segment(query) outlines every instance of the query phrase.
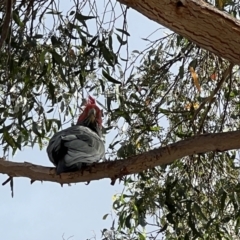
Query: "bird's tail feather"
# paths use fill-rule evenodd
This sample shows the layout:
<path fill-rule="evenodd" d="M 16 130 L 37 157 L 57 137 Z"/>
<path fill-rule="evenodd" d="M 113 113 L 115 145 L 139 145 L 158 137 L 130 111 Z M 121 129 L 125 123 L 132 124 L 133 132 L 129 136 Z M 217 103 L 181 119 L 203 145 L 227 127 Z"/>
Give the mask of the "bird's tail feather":
<path fill-rule="evenodd" d="M 57 174 L 60 174 L 64 172 L 72 172 L 80 170 L 82 167 L 87 166 L 89 162 L 92 162 L 91 159 L 93 141 L 89 136 L 85 135 L 67 135 L 61 137 L 61 142 L 57 144 L 57 146 L 53 151 L 55 160 L 56 159 L 61 159 L 57 161 Z"/>
<path fill-rule="evenodd" d="M 64 158 L 63 158 L 59 160 L 56 168 L 56 171 L 58 175 L 62 173 L 69 172 L 74 172 L 79 170 L 86 164 L 79 162 L 74 164 L 70 166 L 67 166 L 65 163 L 65 162 Z"/>

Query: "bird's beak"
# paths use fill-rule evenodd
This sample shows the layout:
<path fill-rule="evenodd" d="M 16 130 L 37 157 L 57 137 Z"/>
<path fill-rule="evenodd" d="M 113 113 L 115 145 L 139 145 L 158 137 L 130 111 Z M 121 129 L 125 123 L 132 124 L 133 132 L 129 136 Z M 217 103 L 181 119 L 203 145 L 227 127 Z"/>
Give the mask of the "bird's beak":
<path fill-rule="evenodd" d="M 88 111 L 87 122 L 90 123 L 94 123 L 96 119 L 96 110 L 93 108 Z"/>

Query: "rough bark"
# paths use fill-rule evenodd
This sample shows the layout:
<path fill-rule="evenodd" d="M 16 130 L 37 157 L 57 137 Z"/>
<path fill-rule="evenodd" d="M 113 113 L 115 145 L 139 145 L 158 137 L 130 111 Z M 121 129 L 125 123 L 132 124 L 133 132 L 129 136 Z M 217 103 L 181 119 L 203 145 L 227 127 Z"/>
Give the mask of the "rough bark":
<path fill-rule="evenodd" d="M 225 133 L 207 134 L 196 136 L 167 146 L 152 150 L 148 152 L 127 158 L 128 159 L 101 163 L 96 164 L 90 168 L 82 172 L 66 173 L 60 175 L 56 175 L 55 168 L 52 168 L 40 166 L 29 163 L 19 163 L 1 160 L 0 161 L 0 173 L 6 174 L 11 177 L 26 177 L 35 180 L 55 182 L 63 184 L 64 183 L 69 183 L 86 182 L 107 178 L 114 180 L 125 175 L 137 173 L 160 165 L 169 164 L 176 160 L 185 156 L 212 151 L 223 151 L 240 148 L 240 131 L 234 131 Z"/>
<path fill-rule="evenodd" d="M 136 10 L 150 19 L 158 23 L 187 38 L 201 47 L 214 53 L 236 64 L 240 64 L 240 21 L 226 13 L 223 12 L 201 0 L 117 0 L 121 3 Z"/>

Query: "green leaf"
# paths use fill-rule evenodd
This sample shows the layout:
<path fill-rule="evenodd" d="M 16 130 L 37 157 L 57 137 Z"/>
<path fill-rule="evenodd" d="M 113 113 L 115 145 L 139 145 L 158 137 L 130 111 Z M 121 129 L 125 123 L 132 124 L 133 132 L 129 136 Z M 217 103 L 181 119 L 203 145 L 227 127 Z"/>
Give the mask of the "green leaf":
<path fill-rule="evenodd" d="M 105 91 L 105 85 L 103 80 L 101 79 L 99 79 L 99 80 L 102 90 L 103 94 Z"/>
<path fill-rule="evenodd" d="M 180 66 L 179 71 L 179 77 L 182 79 L 184 76 L 184 66 Z"/>
<path fill-rule="evenodd" d="M 43 65 L 45 62 L 45 56 L 48 51 L 46 50 L 44 50 L 40 55 L 40 61 Z M 45 68 L 44 71 L 45 73 Z"/>
<path fill-rule="evenodd" d="M 70 89 L 71 89 L 71 85 L 67 79 L 66 81 L 66 77 L 61 66 L 59 66 L 58 69 L 58 71 L 62 79 L 66 84 L 67 82 L 67 84 L 69 88 Z"/>
<path fill-rule="evenodd" d="M 23 139 L 23 138 L 20 134 L 17 139 L 17 140 L 16 144 L 19 150 L 21 151 L 21 146 Z"/>
<path fill-rule="evenodd" d="M 125 194 L 121 194 L 120 198 L 120 202 L 123 203 L 125 203 L 125 197 L 126 195 Z"/>
<path fill-rule="evenodd" d="M 146 240 L 146 238 L 143 234 L 139 232 L 138 235 L 138 239 L 141 240 Z"/>
<path fill-rule="evenodd" d="M 193 67 L 195 69 L 197 66 L 197 59 L 195 59 L 191 61 L 189 65 L 189 67 Z"/>
<path fill-rule="evenodd" d="M 113 57 L 109 50 L 107 48 L 103 48 L 102 51 L 104 59 L 106 60 L 109 65 L 113 67 L 114 66 Z"/>
<path fill-rule="evenodd" d="M 93 46 L 93 43 L 98 39 L 98 35 L 96 36 L 94 36 L 90 41 L 88 44 L 89 46 Z"/>
<path fill-rule="evenodd" d="M 46 14 L 59 15 L 63 12 L 55 11 L 57 10 L 53 10 L 51 11 L 46 12 Z"/>
<path fill-rule="evenodd" d="M 13 148 L 17 147 L 16 146 L 15 142 L 12 136 L 11 137 L 8 131 L 8 128 L 4 126 L 4 130 L 3 135 L 4 139 L 8 144 L 10 146 Z"/>
<path fill-rule="evenodd" d="M 56 119 L 52 119 L 52 121 L 56 123 L 58 127 L 58 131 L 60 129 L 61 125 L 61 121 Z"/>
<path fill-rule="evenodd" d="M 51 53 L 53 58 L 54 59 L 56 63 L 61 64 L 65 64 L 63 60 L 61 55 L 59 55 L 56 51 L 52 51 Z"/>
<path fill-rule="evenodd" d="M 39 137 L 38 140 L 39 149 L 42 150 L 43 149 L 43 145 L 41 137 Z"/>
<path fill-rule="evenodd" d="M 184 38 L 182 36 L 178 35 L 177 38 L 176 45 L 179 46 L 180 46 L 181 40 Z"/>
<path fill-rule="evenodd" d="M 49 82 L 48 87 L 49 92 L 49 96 L 48 96 L 52 101 L 53 105 L 54 104 L 56 100 L 55 95 L 55 86 L 51 83 L 53 82 Z"/>
<path fill-rule="evenodd" d="M 193 209 L 194 208 L 196 212 L 198 212 L 201 217 L 206 221 L 208 221 L 208 220 L 205 215 L 204 215 L 200 206 L 196 203 L 194 203 L 193 205 Z"/>
<path fill-rule="evenodd" d="M 107 109 L 110 113 L 111 111 L 111 105 L 112 97 L 111 96 L 107 96 Z"/>
<path fill-rule="evenodd" d="M 133 50 L 132 53 L 140 54 L 140 51 L 136 50 Z"/>
<path fill-rule="evenodd" d="M 59 40 L 58 39 L 57 37 L 53 35 L 51 38 L 52 45 L 56 47 L 63 45 L 61 44 L 63 43 Z"/>
<path fill-rule="evenodd" d="M 51 113 L 54 109 L 55 108 L 51 108 L 51 109 L 47 111 L 47 113 Z"/>
<path fill-rule="evenodd" d="M 235 229 L 235 234 L 238 235 L 240 231 L 240 217 L 238 217 L 236 222 Z"/>
<path fill-rule="evenodd" d="M 63 112 L 65 107 L 64 101 L 61 101 L 61 104 L 60 108 L 61 112 Z"/>
<path fill-rule="evenodd" d="M 192 215 L 189 215 L 188 219 L 188 223 L 193 232 L 194 236 L 196 237 L 197 236 L 201 237 L 201 235 L 199 231 L 197 230 L 196 226 L 197 226 L 193 220 L 192 219 Z"/>
<path fill-rule="evenodd" d="M 144 227 L 148 224 L 146 223 L 144 214 L 140 214 L 139 218 L 138 216 L 138 221 L 141 226 Z"/>
<path fill-rule="evenodd" d="M 109 149 L 112 149 L 113 150 L 115 145 L 116 145 L 122 141 L 119 141 L 121 140 L 117 141 L 109 145 Z"/>
<path fill-rule="evenodd" d="M 75 16 L 78 21 L 81 22 L 84 27 L 87 28 L 87 26 L 85 22 L 87 20 L 92 19 L 97 17 L 91 16 L 86 16 L 81 14 L 77 12 L 76 12 Z M 81 31 L 81 29 L 78 30 Z"/>
<path fill-rule="evenodd" d="M 136 215 L 138 215 L 138 209 L 136 205 L 134 203 L 132 207 Z"/>
<path fill-rule="evenodd" d="M 103 220 L 105 220 L 108 216 L 110 214 L 106 214 L 103 216 Z"/>
<path fill-rule="evenodd" d="M 112 36 L 110 34 L 108 39 L 109 43 L 109 47 L 111 51 L 113 51 L 112 38 Z"/>
<path fill-rule="evenodd" d="M 33 121 L 32 124 L 32 129 L 35 134 L 40 137 L 41 137 L 41 135 L 38 130 L 38 124 L 37 123 Z"/>
<path fill-rule="evenodd" d="M 41 34 L 37 34 L 32 37 L 38 39 L 44 38 L 43 37 L 43 35 Z"/>
<path fill-rule="evenodd" d="M 1 120 L 0 118 L 0 127 L 6 120 L 6 118 L 2 118 Z"/>
<path fill-rule="evenodd" d="M 160 129 L 160 127 L 158 126 L 153 126 L 155 127 L 150 127 L 149 130 L 152 131 L 159 131 Z"/>
<path fill-rule="evenodd" d="M 229 216 L 227 216 L 223 218 L 222 221 L 223 223 L 227 223 L 231 220 L 233 219 Z"/>
<path fill-rule="evenodd" d="M 116 30 L 128 36 L 130 36 L 130 35 L 127 31 L 117 28 L 116 29 Z"/>
<path fill-rule="evenodd" d="M 74 115 L 73 112 L 70 106 L 68 106 L 68 109 L 71 116 L 73 119 Z"/>
<path fill-rule="evenodd" d="M 105 78 L 109 81 L 116 84 L 121 84 L 121 82 L 115 79 L 109 75 L 106 71 L 102 70 L 102 73 Z"/>
<path fill-rule="evenodd" d="M 57 103 L 62 102 L 60 101 L 64 98 L 63 97 L 61 94 L 57 99 L 56 103 L 57 101 Z"/>
<path fill-rule="evenodd" d="M 127 41 L 122 40 L 122 39 L 117 33 L 116 36 L 117 34 L 117 39 L 121 45 L 123 45 L 127 44 Z M 127 62 L 127 59 L 126 60 Z"/>
<path fill-rule="evenodd" d="M 75 16 L 77 20 L 82 21 L 86 21 L 87 20 L 97 18 L 94 16 L 86 16 L 81 14 L 77 12 L 76 12 Z"/>
<path fill-rule="evenodd" d="M 119 227 L 124 227 L 125 221 L 125 212 L 120 212 L 119 221 Z"/>
<path fill-rule="evenodd" d="M 110 66 L 114 67 L 114 66 L 117 62 L 117 58 L 115 54 L 114 53 L 109 51 L 109 50 L 106 46 L 104 41 L 100 41 L 99 39 L 98 44 L 98 46 L 101 50 L 99 56 L 100 58 L 102 52 L 103 57 L 107 62 Z"/>
<path fill-rule="evenodd" d="M 222 190 L 221 202 L 221 206 L 220 207 L 222 211 L 223 211 L 226 205 L 225 204 L 226 199 L 227 195 L 226 191 L 223 189 L 222 188 L 223 192 Z"/>
<path fill-rule="evenodd" d="M 166 216 L 167 219 L 169 223 L 174 224 L 175 222 L 173 219 L 173 214 L 172 213 L 168 213 Z"/>
<path fill-rule="evenodd" d="M 125 224 L 127 228 L 131 229 L 131 224 L 132 214 L 130 214 L 126 217 Z"/>
<path fill-rule="evenodd" d="M 165 115 L 169 115 L 170 113 L 170 111 L 162 108 L 159 108 L 159 112 L 164 114 Z"/>
<path fill-rule="evenodd" d="M 52 121 L 50 120 L 46 120 L 45 122 L 45 126 L 48 133 L 49 132 L 52 126 Z"/>
<path fill-rule="evenodd" d="M 18 13 L 17 10 L 15 10 L 11 13 L 13 14 L 13 19 L 19 27 L 24 27 L 24 23 L 21 21 Z"/>

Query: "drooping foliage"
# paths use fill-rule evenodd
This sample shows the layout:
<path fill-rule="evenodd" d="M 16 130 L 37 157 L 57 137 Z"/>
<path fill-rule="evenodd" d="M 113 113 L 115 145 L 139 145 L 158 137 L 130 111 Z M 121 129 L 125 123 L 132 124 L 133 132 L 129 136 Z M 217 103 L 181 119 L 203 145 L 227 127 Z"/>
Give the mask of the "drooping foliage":
<path fill-rule="evenodd" d="M 162 37 L 158 35 L 149 36 L 141 40 L 147 43 L 146 49 L 135 49 L 129 52 L 129 43 L 134 32 L 129 33 L 127 23 L 129 9 L 109 0 L 103 7 L 94 1 L 77 1 L 67 9 L 61 8 L 61 2 L 53 1 L 14 1 L 12 14 L 13 18 L 9 27 L 7 37 L 1 50 L 0 65 L 0 125 L 1 142 L 5 155 L 10 150 L 14 151 L 38 144 L 41 150 L 54 132 L 76 120 L 80 105 L 87 93 L 96 96 L 104 111 L 105 119 L 103 129 L 107 140 L 107 158 L 111 160 L 120 159 L 202 133 L 214 133 L 239 129 L 239 112 L 240 108 L 238 67 L 211 53 L 200 48 L 186 39 L 170 31 Z M 238 151 L 200 153 L 178 159 L 172 165 L 158 167 L 133 176 L 129 176 L 122 179 L 125 187 L 123 192 L 114 196 L 113 209 L 115 219 L 111 228 L 103 230 L 103 239 L 235 239 L 240 233 L 240 204 L 239 164 Z M 238 2 L 220 1 L 211 3 L 237 17 L 239 13 Z M 0 26 L 4 22 L 6 11 L 5 5 L 0 5 Z"/>

